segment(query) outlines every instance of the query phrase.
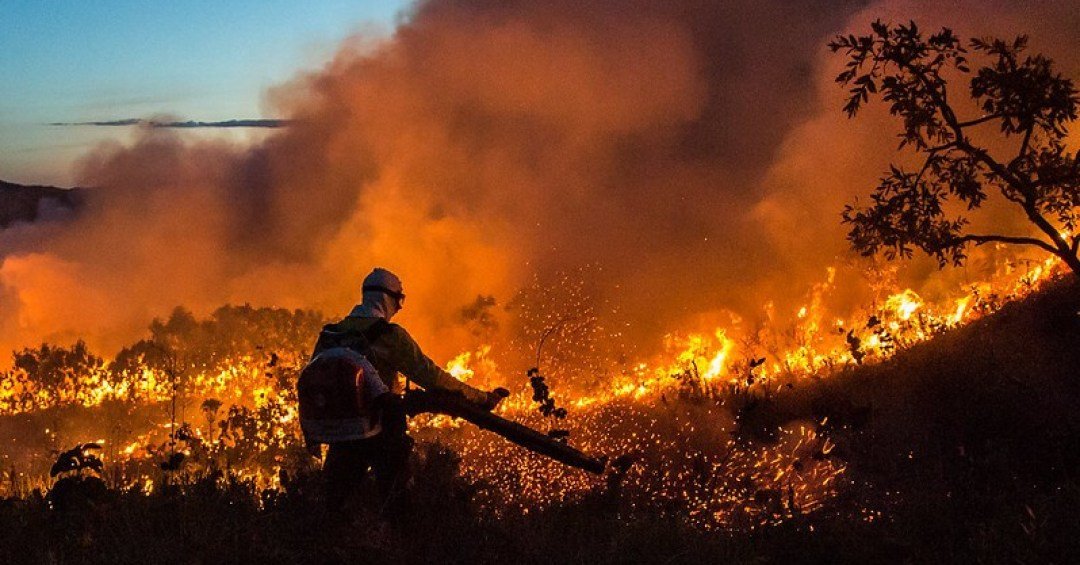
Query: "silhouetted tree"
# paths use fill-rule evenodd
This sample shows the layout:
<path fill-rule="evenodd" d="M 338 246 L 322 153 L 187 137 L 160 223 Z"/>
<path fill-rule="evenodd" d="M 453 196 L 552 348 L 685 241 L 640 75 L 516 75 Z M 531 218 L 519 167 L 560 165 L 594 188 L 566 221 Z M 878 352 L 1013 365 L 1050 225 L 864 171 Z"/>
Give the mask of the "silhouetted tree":
<path fill-rule="evenodd" d="M 850 118 L 876 93 L 890 105 L 890 112 L 902 119 L 900 148 L 911 147 L 924 159 L 917 172 L 893 165 L 872 194 L 870 206 L 847 205 L 842 218 L 850 227 L 848 238 L 854 248 L 866 257 L 882 251 L 887 258 L 910 257 L 915 247 L 936 258 L 941 266 L 964 262 L 967 244 L 1001 243 L 1035 246 L 1059 257 L 1080 277 L 1078 220 L 1080 209 L 1080 159 L 1066 148 L 1067 125 L 1076 119 L 1079 100 L 1072 81 L 1055 72 L 1051 60 L 1041 55 L 1024 55 L 1028 39 L 1023 35 L 1010 42 L 997 39 L 971 39 L 966 49 L 948 27 L 924 39 L 915 23 L 895 26 L 876 21 L 869 36 L 838 36 L 828 45 L 833 52 L 842 52 L 849 60 L 835 81 L 851 88 L 844 110 Z M 968 220 L 960 215 L 950 216 L 945 205 L 954 197 L 970 211 L 977 209 L 993 194 L 1013 203 L 1038 230 L 1038 235 L 974 234 L 967 231 Z M 966 120 L 956 111 L 956 93 L 948 91 L 946 75 L 954 78 L 971 75 L 967 93 L 983 114 Z M 976 128 L 989 128 L 996 124 L 1005 141 L 1019 145 L 1005 160 L 971 137 Z M 987 62 L 972 72 L 967 59 L 969 49 Z"/>

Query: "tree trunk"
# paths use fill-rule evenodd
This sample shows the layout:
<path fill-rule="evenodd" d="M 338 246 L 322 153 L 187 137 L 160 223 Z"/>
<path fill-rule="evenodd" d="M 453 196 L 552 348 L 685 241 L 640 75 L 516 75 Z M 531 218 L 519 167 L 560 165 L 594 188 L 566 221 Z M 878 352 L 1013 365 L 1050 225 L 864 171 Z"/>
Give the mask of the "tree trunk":
<path fill-rule="evenodd" d="M 1064 261 L 1070 268 L 1073 272 L 1074 276 L 1080 279 L 1080 258 L 1074 253 L 1067 252 L 1060 256 Z"/>

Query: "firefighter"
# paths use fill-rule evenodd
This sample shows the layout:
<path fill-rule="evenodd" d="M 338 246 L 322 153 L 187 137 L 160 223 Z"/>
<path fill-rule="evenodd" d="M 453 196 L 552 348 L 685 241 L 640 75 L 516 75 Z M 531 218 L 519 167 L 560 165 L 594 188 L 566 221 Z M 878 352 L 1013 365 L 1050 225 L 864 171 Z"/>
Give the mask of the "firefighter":
<path fill-rule="evenodd" d="M 503 397 L 499 393 L 482 391 L 456 379 L 425 355 L 405 329 L 388 321 L 404 307 L 405 297 L 400 279 L 387 269 L 376 268 L 363 280 L 362 301 L 342 321 L 327 326 L 323 333 L 358 333 L 364 335 L 369 347 L 370 360 L 388 392 L 373 400 L 380 430 L 375 435 L 361 439 L 330 443 L 324 465 L 328 499 L 331 509 L 341 509 L 361 485 L 368 468 L 372 469 L 383 506 L 384 514 L 391 515 L 400 513 L 404 504 L 404 487 L 408 479 L 407 466 L 413 442 L 406 432 L 406 416 L 403 408 L 398 375 L 403 375 L 410 381 L 426 389 L 441 389 L 459 393 L 467 400 L 488 410 L 493 409 Z M 313 358 L 328 345 L 321 337 L 315 348 Z"/>

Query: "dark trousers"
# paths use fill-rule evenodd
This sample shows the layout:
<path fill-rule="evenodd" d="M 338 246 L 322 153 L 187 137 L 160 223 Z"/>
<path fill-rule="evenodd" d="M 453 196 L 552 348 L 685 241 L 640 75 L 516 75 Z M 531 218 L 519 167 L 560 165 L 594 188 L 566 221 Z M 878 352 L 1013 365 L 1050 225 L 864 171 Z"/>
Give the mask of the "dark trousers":
<path fill-rule="evenodd" d="M 405 511 L 405 488 L 409 478 L 408 463 L 414 441 L 406 435 L 405 415 L 400 406 L 400 397 L 383 399 L 381 414 L 382 432 L 371 438 L 330 444 L 323 468 L 325 478 L 328 508 L 332 511 L 340 512 L 357 503 L 361 498 L 369 472 L 373 474 L 379 513 L 387 517 L 398 515 Z"/>

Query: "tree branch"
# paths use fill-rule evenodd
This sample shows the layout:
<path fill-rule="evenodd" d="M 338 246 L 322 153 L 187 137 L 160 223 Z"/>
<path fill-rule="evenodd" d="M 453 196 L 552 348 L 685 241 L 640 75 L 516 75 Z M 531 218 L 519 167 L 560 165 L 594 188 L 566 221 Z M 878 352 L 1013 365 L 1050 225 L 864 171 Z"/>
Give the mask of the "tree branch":
<path fill-rule="evenodd" d="M 1001 117 L 1002 115 L 999 113 L 994 113 L 975 119 L 963 122 L 958 122 L 958 126 L 962 128 L 978 125 Z"/>
<path fill-rule="evenodd" d="M 1028 127 L 1025 133 L 1021 146 L 1017 155 L 1009 164 L 1010 169 L 1020 162 L 1028 150 L 1034 127 L 1034 123 Z"/>
<path fill-rule="evenodd" d="M 919 172 L 916 176 L 912 186 L 917 187 L 926 171 L 929 169 L 932 163 L 935 159 L 936 151 L 931 150 Z"/>
<path fill-rule="evenodd" d="M 1016 236 L 988 235 L 980 235 L 970 234 L 955 238 L 949 241 L 950 244 L 955 245 L 971 242 L 977 245 L 994 242 L 1022 245 L 1030 245 L 1039 247 L 1053 254 L 1058 255 L 1060 251 L 1045 241 L 1036 238 Z"/>
<path fill-rule="evenodd" d="M 947 125 L 953 130 L 955 139 L 952 143 L 960 149 L 973 155 L 985 164 L 996 174 L 1011 184 L 1017 185 L 1018 189 L 1023 192 L 1026 198 L 1032 198 L 1033 194 L 1024 183 L 982 149 L 973 145 L 966 140 L 963 134 L 964 124 L 959 121 L 950 105 L 945 100 L 943 95 L 926 76 L 924 70 L 909 63 L 897 63 L 898 66 L 909 71 L 921 82 L 936 105 Z"/>
<path fill-rule="evenodd" d="M 954 112 L 934 83 L 927 78 L 924 70 L 909 63 L 897 63 L 898 66 L 911 72 L 924 86 L 936 105 L 946 123 L 953 131 L 956 138 L 954 142 L 959 149 L 968 153 L 984 163 L 993 172 L 1020 192 L 1023 196 L 1023 202 L 1016 202 L 1021 205 L 1029 219 L 1054 242 L 1054 247 L 1038 239 L 1042 247 L 1057 255 L 1067 252 L 1068 245 L 1049 221 L 1040 214 L 1036 206 L 1036 193 L 1029 180 L 1021 177 L 989 155 L 987 151 L 968 142 L 963 134 L 963 127 L 956 117 Z M 941 90 L 946 90 L 943 84 Z"/>
<path fill-rule="evenodd" d="M 925 151 L 932 154 L 942 151 L 946 149 L 952 148 L 956 146 L 956 142 L 954 141 L 942 145 L 926 149 Z"/>
<path fill-rule="evenodd" d="M 1043 247 L 1058 256 L 1062 256 L 1069 251 L 1069 245 L 1055 228 L 1039 211 L 1036 204 L 1036 192 L 1029 179 L 1023 178 L 991 157 L 987 151 L 970 143 L 962 137 L 962 131 L 950 109 L 943 106 L 941 110 L 944 119 L 954 130 L 958 138 L 956 142 L 959 149 L 969 153 L 981 161 L 1003 180 L 1016 189 L 1022 194 L 1023 200 L 1008 199 L 1020 204 L 1028 218 L 1033 223 L 1051 239 L 1053 247 Z M 939 100 L 931 90 L 931 96 L 940 104 Z"/>
<path fill-rule="evenodd" d="M 1002 187 L 998 187 L 1003 198 L 1018 205 L 1019 206 L 1024 207 L 1026 202 L 1022 196 L 1018 196 L 1012 195 L 1007 191 L 1005 186 L 1000 186 Z"/>
<path fill-rule="evenodd" d="M 974 156 L 985 164 L 996 174 L 1011 186 L 1017 189 L 1023 197 L 1022 201 L 1008 198 L 1021 206 L 1029 220 L 1053 241 L 1052 246 L 1041 240 L 1033 240 L 1039 242 L 1039 246 L 1055 255 L 1064 258 L 1067 254 L 1075 256 L 1075 252 L 1070 253 L 1069 245 L 1057 230 L 1038 210 L 1035 190 L 1030 181 L 1003 166 L 989 155 L 986 150 L 973 145 L 962 139 L 957 143 L 961 149 Z"/>

